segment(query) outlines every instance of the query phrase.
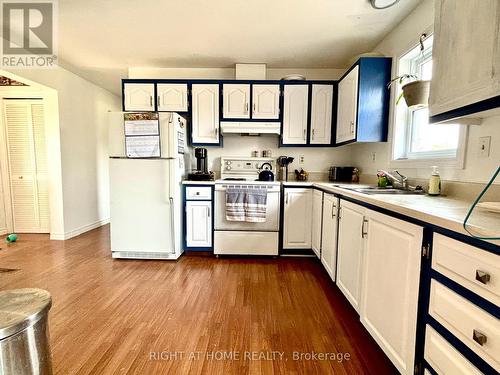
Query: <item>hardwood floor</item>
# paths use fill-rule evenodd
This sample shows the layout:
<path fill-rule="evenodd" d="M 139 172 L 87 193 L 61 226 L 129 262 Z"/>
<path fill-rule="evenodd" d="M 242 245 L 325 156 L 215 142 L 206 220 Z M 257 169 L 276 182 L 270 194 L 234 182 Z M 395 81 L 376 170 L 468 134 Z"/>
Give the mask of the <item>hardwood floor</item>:
<path fill-rule="evenodd" d="M 21 235 L 18 243 L 2 246 L 0 253 L 0 268 L 17 268 L 16 272 L 0 273 L 0 289 L 37 287 L 49 290 L 53 297 L 53 306 L 49 316 L 54 374 L 336 374 L 389 374 L 397 372 L 360 323 L 357 317 L 317 260 L 310 258 L 216 258 L 203 256 L 184 256 L 176 262 L 164 261 L 112 260 L 109 248 L 109 228 L 105 226 L 65 242 L 51 241 L 44 235 Z M 330 353 L 335 358 L 307 358 L 313 353 Z M 293 352 L 302 353 L 303 359 L 298 361 Z"/>

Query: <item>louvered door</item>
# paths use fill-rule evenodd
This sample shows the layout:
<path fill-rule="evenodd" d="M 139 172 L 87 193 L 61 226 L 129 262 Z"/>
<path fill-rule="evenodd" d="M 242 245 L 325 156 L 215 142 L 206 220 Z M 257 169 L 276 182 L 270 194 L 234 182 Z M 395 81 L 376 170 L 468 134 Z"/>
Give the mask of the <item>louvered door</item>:
<path fill-rule="evenodd" d="M 49 233 L 49 211 L 47 165 L 44 124 L 44 113 L 42 101 L 6 100 L 4 105 L 5 115 L 5 127 L 8 153 L 13 223 L 13 231 L 23 233 Z"/>

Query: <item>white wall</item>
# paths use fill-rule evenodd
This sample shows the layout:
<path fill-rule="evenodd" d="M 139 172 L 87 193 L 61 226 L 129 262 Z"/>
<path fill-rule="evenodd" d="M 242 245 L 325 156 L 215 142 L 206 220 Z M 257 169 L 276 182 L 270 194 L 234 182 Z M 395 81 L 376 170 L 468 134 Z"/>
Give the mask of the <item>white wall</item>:
<path fill-rule="evenodd" d="M 500 116 L 487 118 L 481 126 L 469 126 L 469 135 L 465 159 L 465 169 L 440 168 L 443 180 L 469 182 L 486 182 L 499 165 L 500 157 Z M 375 51 L 393 57 L 393 75 L 395 75 L 398 58 L 418 43 L 419 36 L 424 32 L 432 31 L 434 18 L 434 0 L 424 0 L 418 7 L 380 42 Z M 392 150 L 391 144 L 392 140 L 394 99 L 392 97 L 389 130 L 389 143 L 374 143 L 354 145 L 352 153 L 354 164 L 360 168 L 363 174 L 375 175 L 378 169 L 390 169 L 391 154 Z M 478 139 L 483 136 L 492 136 L 491 153 L 488 158 L 477 158 L 477 151 Z M 428 168 L 396 168 L 403 173 L 414 178 L 428 178 L 432 169 Z M 374 152 L 376 160 L 372 161 Z"/>
<path fill-rule="evenodd" d="M 330 165 L 352 165 L 351 147 L 331 148 L 316 148 L 278 147 L 279 141 L 278 136 L 243 136 L 230 134 L 223 137 L 223 147 L 207 147 L 210 170 L 220 172 L 220 156 L 239 156 L 250 157 L 253 150 L 271 150 L 273 159 L 283 155 L 295 157 L 295 162 L 288 168 L 291 170 L 302 167 L 309 172 L 327 173 Z M 149 78 L 166 79 L 170 78 L 191 79 L 235 79 L 235 68 L 147 68 L 137 67 L 129 69 L 129 78 Z M 302 74 L 308 79 L 338 79 L 346 69 L 278 69 L 268 68 L 266 72 L 266 79 L 280 79 L 287 74 Z M 304 155 L 304 164 L 299 165 L 299 155 Z"/>
<path fill-rule="evenodd" d="M 56 90 L 58 99 L 62 176 L 62 188 L 64 223 L 64 233 L 52 233 L 51 237 L 57 239 L 65 239 L 79 234 L 109 221 L 109 191 L 107 137 L 107 112 L 120 110 L 121 102 L 119 97 L 62 68 L 29 70 L 25 69 L 10 70 L 19 76 Z"/>

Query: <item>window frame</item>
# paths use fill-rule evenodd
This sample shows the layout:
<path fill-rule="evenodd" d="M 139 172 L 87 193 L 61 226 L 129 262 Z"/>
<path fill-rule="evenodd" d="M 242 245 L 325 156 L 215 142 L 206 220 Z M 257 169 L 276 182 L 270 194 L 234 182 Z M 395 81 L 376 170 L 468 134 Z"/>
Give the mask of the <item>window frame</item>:
<path fill-rule="evenodd" d="M 399 96 L 402 90 L 400 85 L 393 85 L 391 92 L 392 96 L 391 100 L 392 120 L 393 127 L 390 163 L 390 167 L 421 168 L 426 168 L 430 165 L 460 169 L 464 168 L 465 155 L 468 133 L 468 125 L 459 125 L 459 137 L 456 151 L 447 150 L 427 152 L 411 152 L 411 145 L 413 129 L 413 113 L 416 111 L 406 107 L 402 108 L 396 105 L 396 100 Z M 396 71 L 399 76 L 404 71 L 415 72 L 415 65 L 421 66 L 432 58 L 432 48 L 424 50 L 424 56 L 417 55 L 404 61 L 405 57 L 416 49 L 419 45 L 413 44 L 399 55 L 396 61 Z M 432 34 L 428 34 L 429 36 L 423 41 L 429 43 L 433 36 Z M 440 124 L 434 126 L 448 126 L 445 124 Z"/>

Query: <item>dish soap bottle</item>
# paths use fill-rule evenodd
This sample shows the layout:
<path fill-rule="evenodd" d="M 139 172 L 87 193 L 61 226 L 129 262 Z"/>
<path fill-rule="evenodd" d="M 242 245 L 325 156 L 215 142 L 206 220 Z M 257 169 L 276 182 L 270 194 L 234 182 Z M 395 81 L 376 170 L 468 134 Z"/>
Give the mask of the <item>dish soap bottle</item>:
<path fill-rule="evenodd" d="M 437 166 L 433 166 L 433 171 L 429 180 L 429 185 L 428 194 L 432 196 L 436 196 L 440 195 L 441 191 L 441 181 L 439 172 Z"/>

